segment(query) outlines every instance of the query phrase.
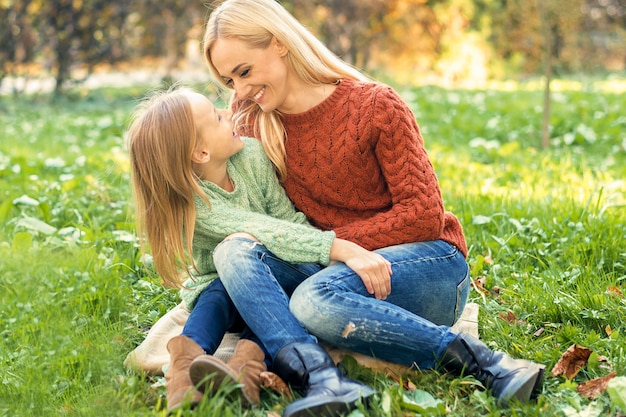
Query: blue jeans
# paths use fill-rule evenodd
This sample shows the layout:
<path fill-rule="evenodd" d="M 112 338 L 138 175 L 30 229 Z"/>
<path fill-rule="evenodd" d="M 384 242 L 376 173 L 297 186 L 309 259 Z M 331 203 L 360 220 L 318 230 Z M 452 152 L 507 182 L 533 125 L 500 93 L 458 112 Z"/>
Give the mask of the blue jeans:
<path fill-rule="evenodd" d="M 214 264 L 223 284 L 240 314 L 253 333 L 257 335 L 273 360 L 279 349 L 290 343 L 317 343 L 317 339 L 308 332 L 289 310 L 289 298 L 296 287 L 311 275 L 322 268 L 316 264 L 293 264 L 280 260 L 262 244 L 243 237 L 234 237 L 222 241 L 215 249 L 213 253 Z"/>
<path fill-rule="evenodd" d="M 392 263 L 392 291 L 387 300 L 381 301 L 368 294 L 359 277 L 341 262 L 328 267 L 315 264 L 292 264 L 279 259 L 260 243 L 239 237 L 225 240 L 214 250 L 214 262 L 221 279 L 239 312 L 247 324 L 263 343 L 272 357 L 283 346 L 292 342 L 314 343 L 316 339 L 310 333 L 334 345 L 397 363 L 409 365 L 415 364 L 421 368 L 432 368 L 456 335 L 449 328 L 460 315 L 466 302 L 469 291 L 469 268 L 462 255 L 457 249 L 443 241 L 416 243 L 385 248 L 377 251 Z"/>
<path fill-rule="evenodd" d="M 309 331 L 330 344 L 392 362 L 424 369 L 433 368 L 456 335 L 449 327 L 458 320 L 466 304 L 470 288 L 469 268 L 462 254 L 454 246 L 439 240 L 386 247 L 376 251 L 385 257 L 392 264 L 391 293 L 386 300 L 378 300 L 367 292 L 360 278 L 350 269 L 341 263 L 327 267 L 303 282 L 293 293 L 290 304 L 291 311 Z"/>
<path fill-rule="evenodd" d="M 181 334 L 190 338 L 199 345 L 209 354 L 214 354 L 227 331 L 241 333 L 241 338 L 251 339 L 261 346 L 261 343 L 245 324 L 220 280 L 216 279 L 209 284 L 201 293 L 188 318 Z"/>

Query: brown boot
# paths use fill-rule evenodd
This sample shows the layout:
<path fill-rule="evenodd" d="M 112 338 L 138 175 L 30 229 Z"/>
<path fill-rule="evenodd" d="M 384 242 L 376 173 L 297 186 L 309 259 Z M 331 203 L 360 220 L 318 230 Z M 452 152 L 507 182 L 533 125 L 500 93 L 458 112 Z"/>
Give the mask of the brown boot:
<path fill-rule="evenodd" d="M 185 336 L 176 336 L 171 339 L 166 346 L 170 355 L 170 361 L 169 366 L 165 374 L 166 384 L 166 391 L 168 410 L 170 412 L 180 407 L 185 403 L 196 405 L 202 400 L 203 396 L 195 387 L 189 375 L 189 367 L 193 360 L 205 353 L 203 349 L 191 339 Z"/>
<path fill-rule="evenodd" d="M 214 394 L 225 381 L 241 385 L 241 389 L 235 392 L 241 397 L 243 406 L 257 405 L 260 401 L 261 372 L 265 372 L 267 368 L 264 362 L 264 353 L 256 343 L 246 339 L 240 339 L 236 346 L 233 355 L 227 364 L 213 356 L 207 355 L 200 356 L 193 361 L 189 371 L 192 382 L 202 391 L 211 390 Z"/>

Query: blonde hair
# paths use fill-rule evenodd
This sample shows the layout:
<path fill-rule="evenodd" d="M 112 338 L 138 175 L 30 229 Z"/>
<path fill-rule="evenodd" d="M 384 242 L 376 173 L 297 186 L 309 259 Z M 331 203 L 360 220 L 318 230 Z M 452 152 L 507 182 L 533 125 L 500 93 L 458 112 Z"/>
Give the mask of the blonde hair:
<path fill-rule="evenodd" d="M 313 85 L 335 83 L 344 78 L 367 81 L 367 77 L 335 55 L 275 0 L 226 0 L 212 12 L 207 23 L 203 41 L 204 55 L 214 78 L 224 86 L 228 87 L 213 64 L 211 58 L 211 48 L 218 39 L 236 39 L 246 42 L 250 47 L 266 49 L 274 37 L 288 49 L 287 64 L 292 71 L 304 81 Z M 268 156 L 275 166 L 281 179 L 286 176 L 284 139 L 285 141 L 285 130 L 278 111 L 264 112 L 255 102 L 244 97 L 237 98 L 233 95 L 232 99 L 240 99 L 234 118 L 236 128 L 247 126 L 255 126 L 254 136 L 260 138 Z"/>
<path fill-rule="evenodd" d="M 146 249 L 146 238 L 151 249 L 156 269 L 166 286 L 181 287 L 182 270 L 189 272 L 189 267 L 194 265 L 192 255 L 192 245 L 195 220 L 195 209 L 194 200 L 196 194 L 205 198 L 200 188 L 192 167 L 192 154 L 196 146 L 196 130 L 189 100 L 187 94 L 192 90 L 175 87 L 166 91 L 154 92 L 136 108 L 128 132 L 128 142 L 133 190 L 136 212 L 138 233 L 144 253 Z"/>

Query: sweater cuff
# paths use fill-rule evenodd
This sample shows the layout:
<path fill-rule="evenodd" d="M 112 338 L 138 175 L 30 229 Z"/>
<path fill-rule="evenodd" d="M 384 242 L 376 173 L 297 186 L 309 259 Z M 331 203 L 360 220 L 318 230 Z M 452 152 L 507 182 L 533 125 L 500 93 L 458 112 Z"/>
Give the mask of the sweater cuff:
<path fill-rule="evenodd" d="M 326 267 L 330 262 L 330 255 L 331 247 L 333 242 L 336 237 L 335 231 L 325 231 L 322 235 L 321 249 L 319 262 Z"/>

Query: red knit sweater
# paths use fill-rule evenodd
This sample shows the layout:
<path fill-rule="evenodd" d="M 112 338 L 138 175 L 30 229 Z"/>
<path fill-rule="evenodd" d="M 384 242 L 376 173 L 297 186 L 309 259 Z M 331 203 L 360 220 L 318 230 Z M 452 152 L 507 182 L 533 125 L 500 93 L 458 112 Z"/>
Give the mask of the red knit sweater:
<path fill-rule="evenodd" d="M 438 181 L 426 151 L 414 115 L 402 99 L 390 87 L 377 83 L 365 83 L 343 79 L 331 96 L 317 106 L 304 113 L 282 115 L 286 133 L 286 159 L 287 175 L 283 184 L 294 205 L 305 214 L 314 225 L 325 230 L 335 230 L 337 237 L 352 241 L 370 250 L 403 243 L 441 239 L 454 245 L 467 257 L 467 246 L 460 222 L 452 213 L 445 212 Z"/>

